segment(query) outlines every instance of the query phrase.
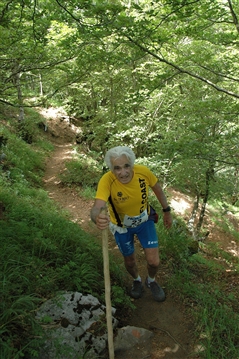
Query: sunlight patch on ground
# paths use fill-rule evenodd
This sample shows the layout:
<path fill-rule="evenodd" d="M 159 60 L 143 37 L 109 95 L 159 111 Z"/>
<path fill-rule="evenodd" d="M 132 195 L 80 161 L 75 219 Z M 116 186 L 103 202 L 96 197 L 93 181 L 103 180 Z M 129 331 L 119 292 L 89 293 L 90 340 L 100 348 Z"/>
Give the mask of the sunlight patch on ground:
<path fill-rule="evenodd" d="M 189 203 L 182 198 L 178 199 L 173 199 L 170 201 L 172 208 L 173 206 L 174 211 L 178 213 L 183 214 L 187 211 L 185 210 L 189 210 L 191 206 L 190 203 Z"/>
<path fill-rule="evenodd" d="M 71 160 L 77 153 L 76 149 L 72 149 L 72 144 L 65 144 L 67 145 L 63 144 L 65 145 L 56 145 L 59 147 L 66 148 L 70 148 L 66 150 L 65 149 L 64 154 L 60 154 L 59 156 L 56 156 L 56 158 L 59 164 L 63 161 L 61 160 Z"/>
<path fill-rule="evenodd" d="M 170 199 L 170 205 L 175 212 L 176 213 L 180 215 L 184 215 L 186 212 L 190 213 L 192 209 L 193 201 L 193 200 L 191 197 L 176 190 L 171 188 L 170 187 L 167 191 L 169 195 Z"/>
<path fill-rule="evenodd" d="M 65 160 L 71 160 L 73 156 L 77 154 L 76 150 L 75 149 L 71 149 L 67 151 L 66 151 L 64 156 L 62 157 L 61 158 Z"/>
<path fill-rule="evenodd" d="M 44 109 L 46 108 L 41 108 L 39 111 L 39 113 L 43 116 L 48 119 L 55 119 L 60 116 L 64 115 L 67 113 L 63 110 L 65 109 L 59 108 L 52 108 Z"/>
<path fill-rule="evenodd" d="M 177 344 L 176 343 L 173 349 L 169 347 L 167 347 L 164 349 L 164 353 L 165 352 L 171 353 L 169 352 L 176 353 L 179 349 L 179 345 Z"/>
<path fill-rule="evenodd" d="M 228 247 L 228 251 L 234 256 L 239 257 L 239 249 L 238 245 L 235 241 L 231 241 L 231 247 Z"/>

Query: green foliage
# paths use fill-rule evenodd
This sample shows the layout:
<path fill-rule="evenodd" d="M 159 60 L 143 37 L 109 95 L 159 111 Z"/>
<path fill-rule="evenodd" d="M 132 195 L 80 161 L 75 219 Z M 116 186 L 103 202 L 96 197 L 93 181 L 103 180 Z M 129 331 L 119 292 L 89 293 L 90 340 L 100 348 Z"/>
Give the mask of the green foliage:
<path fill-rule="evenodd" d="M 238 206 L 234 206 L 227 202 L 228 201 L 215 200 L 211 202 L 213 206 L 212 208 L 216 207 L 218 209 L 213 211 L 213 217 L 212 219 L 217 226 L 218 228 L 222 228 L 225 231 L 231 234 L 234 238 L 235 242 L 239 243 L 239 236 L 237 228 L 237 220 L 239 217 L 239 211 Z M 232 216 L 233 214 L 236 218 L 232 221 L 229 220 Z"/>
<path fill-rule="evenodd" d="M 31 123 L 32 128 L 35 133 L 35 142 L 38 142 L 38 151 L 36 148 L 32 138 L 31 144 L 25 142 L 19 135 L 15 126 L 11 124 L 11 130 L 8 130 L 6 126 L 0 125 L 0 136 L 4 138 L 5 140 L 4 144 L 0 147 L 0 151 L 6 155 L 6 158 L 0 166 L 0 183 L 10 186 L 14 184 L 15 188 L 19 188 L 19 190 L 27 186 L 36 185 L 41 186 L 42 178 L 44 167 L 44 157 L 53 147 L 45 141 L 42 141 L 36 123 Z"/>
<path fill-rule="evenodd" d="M 170 1 L 145 1 L 140 4 L 120 2 L 72 2 L 65 7 L 53 6 L 50 1 L 35 4 L 33 8 L 13 2 L 11 7 L 2 4 L 2 28 L 4 41 L 2 47 L 5 56 L 2 74 L 2 89 L 3 103 L 11 101 L 16 105 L 34 103 L 41 101 L 49 103 L 63 103 L 69 114 L 84 120 L 84 128 L 91 134 L 88 139 L 88 145 L 98 152 L 105 151 L 108 147 L 123 143 L 132 146 L 138 157 L 151 159 L 165 186 L 173 184 L 179 186 L 186 183 L 194 193 L 209 190 L 209 197 L 214 197 L 238 195 L 237 177 L 235 171 L 238 165 L 238 117 L 237 90 L 238 66 L 237 29 L 233 15 L 238 13 L 238 6 L 233 2 L 232 9 L 221 2 L 204 0 L 201 4 Z M 34 140 L 35 133 L 27 110 L 26 122 L 21 123 L 20 135 L 28 141 Z M 214 174 L 206 184 L 205 176 L 209 169 Z M 70 184 L 75 182 L 68 172 L 66 179 Z M 39 94 L 39 85 L 43 85 L 44 95 Z M 84 162 L 78 172 L 88 167 Z M 10 78 L 14 86 L 7 87 Z M 47 17 L 40 16 L 46 12 L 51 15 Z M 68 170 L 74 174 L 74 165 Z M 22 174 L 14 173 L 17 178 Z M 77 184 L 82 182 L 77 177 Z M 87 183 L 88 177 L 82 180 Z"/>
<path fill-rule="evenodd" d="M 127 294 L 125 290 L 120 286 L 112 285 L 111 289 L 112 303 L 113 306 L 119 308 L 117 309 L 121 309 L 125 310 L 125 308 L 130 309 L 132 310 L 136 308 L 132 302 L 130 298 Z"/>
<path fill-rule="evenodd" d="M 102 174 L 102 170 L 100 166 L 97 161 L 90 157 L 82 154 L 79 154 L 76 159 L 70 161 L 66 163 L 66 171 L 59 176 L 61 180 L 64 184 L 73 184 L 85 187 L 85 186 L 96 187 L 100 178 Z"/>
<path fill-rule="evenodd" d="M 157 230 L 159 237 L 160 255 L 162 260 L 168 261 L 169 259 L 173 266 L 183 265 L 187 262 L 189 257 L 194 253 L 198 251 L 198 244 L 190 238 L 187 232 L 184 224 L 180 220 L 174 220 L 173 226 L 169 232 L 165 229 L 163 223 L 162 216 L 160 216 L 159 221 L 157 225 Z M 158 213 L 161 214 L 161 209 L 159 209 Z M 154 207 L 156 210 L 157 208 L 155 205 Z"/>
<path fill-rule="evenodd" d="M 88 186 L 84 186 L 86 187 L 82 187 L 79 191 L 79 194 L 81 197 L 89 200 L 90 199 L 94 199 L 95 195 L 95 187 L 93 188 Z"/>
<path fill-rule="evenodd" d="M 226 306 L 220 306 L 215 303 L 209 302 L 201 312 L 200 317 L 201 327 L 197 329 L 201 332 L 201 344 L 205 349 L 204 358 L 217 358 L 222 359 L 226 356 L 233 358 L 237 358 L 238 354 L 239 336 L 238 322 L 239 318 L 238 314 L 235 314 L 231 309 Z"/>

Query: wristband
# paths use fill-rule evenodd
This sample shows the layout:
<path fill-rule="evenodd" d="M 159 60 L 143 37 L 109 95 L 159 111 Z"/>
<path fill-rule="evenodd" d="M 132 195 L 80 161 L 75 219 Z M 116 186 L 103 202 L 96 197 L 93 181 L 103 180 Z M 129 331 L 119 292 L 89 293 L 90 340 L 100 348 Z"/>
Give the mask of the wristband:
<path fill-rule="evenodd" d="M 163 210 L 163 212 L 170 212 L 171 210 L 170 206 L 167 207 L 161 210 Z"/>

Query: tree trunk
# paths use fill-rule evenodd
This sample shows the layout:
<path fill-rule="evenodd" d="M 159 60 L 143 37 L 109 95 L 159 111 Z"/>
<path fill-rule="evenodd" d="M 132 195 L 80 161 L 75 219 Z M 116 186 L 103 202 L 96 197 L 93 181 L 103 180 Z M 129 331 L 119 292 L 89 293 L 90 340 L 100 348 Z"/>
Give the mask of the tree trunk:
<path fill-rule="evenodd" d="M 199 198 L 200 200 L 199 191 L 196 195 L 194 202 L 194 205 L 191 214 L 190 218 L 189 218 L 187 226 L 194 239 L 197 240 L 197 238 L 194 224 L 195 222 L 197 212 L 199 205 Z"/>
<path fill-rule="evenodd" d="M 40 92 L 40 96 L 43 96 L 43 87 L 41 74 L 39 72 L 39 78 Z"/>
<path fill-rule="evenodd" d="M 239 198 L 238 196 L 238 192 L 239 178 L 239 169 L 238 167 L 236 168 L 235 169 L 234 175 L 235 179 L 234 184 L 234 188 L 231 201 L 232 205 L 235 205 Z"/>
<path fill-rule="evenodd" d="M 211 164 L 206 172 L 206 178 L 205 193 L 203 197 L 203 202 L 201 208 L 198 222 L 196 228 L 197 235 L 199 235 L 203 222 L 205 214 L 207 204 L 210 192 L 210 187 L 211 179 L 213 178 L 214 174 L 214 168 L 213 164 Z"/>
<path fill-rule="evenodd" d="M 17 91 L 18 100 L 19 108 L 19 122 L 23 122 L 24 120 L 24 115 L 23 98 L 22 93 L 20 80 L 21 74 L 19 70 L 19 67 L 17 63 L 14 69 L 14 74 L 15 72 L 14 79 L 14 83 L 16 87 Z"/>

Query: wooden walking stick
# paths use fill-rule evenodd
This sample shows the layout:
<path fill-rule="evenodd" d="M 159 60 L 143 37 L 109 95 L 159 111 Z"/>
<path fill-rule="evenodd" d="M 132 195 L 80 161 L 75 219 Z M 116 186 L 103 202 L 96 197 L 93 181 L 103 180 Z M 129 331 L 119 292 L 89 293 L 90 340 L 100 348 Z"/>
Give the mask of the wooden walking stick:
<path fill-rule="evenodd" d="M 113 333 L 112 320 L 111 294 L 110 274 L 109 267 L 109 263 L 108 242 L 108 228 L 102 230 L 102 247 L 103 253 L 104 275 L 105 291 L 106 313 L 107 326 L 108 336 L 108 343 L 109 359 L 114 359 Z M 101 213 L 107 214 L 107 212 L 106 208 L 102 208 Z"/>

